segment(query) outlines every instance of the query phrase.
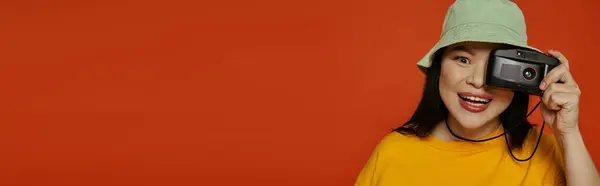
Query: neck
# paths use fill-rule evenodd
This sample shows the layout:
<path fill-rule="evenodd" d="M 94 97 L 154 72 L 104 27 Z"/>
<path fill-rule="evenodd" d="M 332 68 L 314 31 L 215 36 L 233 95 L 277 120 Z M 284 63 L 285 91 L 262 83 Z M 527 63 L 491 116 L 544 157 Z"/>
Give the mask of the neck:
<path fill-rule="evenodd" d="M 450 116 L 449 117 L 447 122 L 453 133 L 461 137 L 474 140 L 481 139 L 489 135 L 495 131 L 501 126 L 499 118 L 494 119 L 479 127 L 475 128 L 466 128 L 461 125 L 454 117 Z M 441 121 L 436 127 L 433 132 L 434 136 L 440 139 L 448 141 L 463 141 L 457 138 L 451 134 L 446 125 L 445 121 Z"/>

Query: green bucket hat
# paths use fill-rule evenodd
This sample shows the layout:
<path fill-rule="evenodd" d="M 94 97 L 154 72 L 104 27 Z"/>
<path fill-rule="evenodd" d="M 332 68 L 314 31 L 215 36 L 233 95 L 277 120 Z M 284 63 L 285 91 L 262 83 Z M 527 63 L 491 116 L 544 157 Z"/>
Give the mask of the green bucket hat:
<path fill-rule="evenodd" d="M 442 48 L 456 43 L 468 41 L 498 43 L 506 44 L 529 49 L 541 52 L 540 50 L 528 45 L 527 41 L 526 26 L 524 16 L 521 10 L 515 3 L 508 0 L 456 0 L 448 9 L 443 25 L 441 37 L 435 45 L 417 64 L 418 68 L 425 74 L 427 69 L 431 65 L 434 53 Z"/>

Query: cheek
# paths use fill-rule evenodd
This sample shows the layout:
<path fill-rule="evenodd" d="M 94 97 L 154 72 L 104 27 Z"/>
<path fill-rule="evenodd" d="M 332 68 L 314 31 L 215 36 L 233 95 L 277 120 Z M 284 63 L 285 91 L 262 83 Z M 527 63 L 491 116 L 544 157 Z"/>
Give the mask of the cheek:
<path fill-rule="evenodd" d="M 493 92 L 494 100 L 494 102 L 496 102 L 503 107 L 508 107 L 508 106 L 511 102 L 514 96 L 514 92 L 508 91 L 502 91 L 501 90 Z"/>
<path fill-rule="evenodd" d="M 459 86 L 462 79 L 464 79 L 459 75 L 464 73 L 459 73 L 459 69 L 454 68 L 451 64 L 443 63 L 442 62 L 442 66 L 440 74 L 439 85 L 441 93 L 442 94 L 449 92 L 455 87 Z"/>

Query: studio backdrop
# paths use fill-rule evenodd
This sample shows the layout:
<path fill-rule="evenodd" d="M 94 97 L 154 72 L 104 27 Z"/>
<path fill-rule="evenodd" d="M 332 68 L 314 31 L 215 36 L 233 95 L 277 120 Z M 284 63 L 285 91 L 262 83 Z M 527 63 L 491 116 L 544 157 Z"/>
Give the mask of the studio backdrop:
<path fill-rule="evenodd" d="M 226 185 L 297 186 L 312 185 L 335 186 L 352 185 L 380 138 L 408 120 L 418 103 L 424 79 L 415 64 L 438 39 L 445 13 L 452 0 L 331 0 L 263 0 L 255 1 L 233 0 L 103 1 L 77 0 L 38 1 L 3 1 L 0 6 L 0 186 L 91 186 Z M 526 17 L 530 44 L 543 50 L 554 49 L 562 51 L 570 61 L 572 71 L 582 91 L 580 126 L 591 155 L 600 167 L 600 96 L 600 64 L 598 46 L 600 42 L 600 2 L 589 0 L 517 0 Z M 540 113 L 536 111 L 530 119 L 541 126 Z"/>

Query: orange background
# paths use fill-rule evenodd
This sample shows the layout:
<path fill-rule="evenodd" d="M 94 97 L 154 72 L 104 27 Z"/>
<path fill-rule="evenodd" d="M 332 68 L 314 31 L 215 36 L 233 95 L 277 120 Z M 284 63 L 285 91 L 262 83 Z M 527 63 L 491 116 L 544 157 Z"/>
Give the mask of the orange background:
<path fill-rule="evenodd" d="M 128 185 L 351 185 L 379 139 L 393 128 L 406 121 L 416 107 L 424 78 L 414 65 L 438 39 L 445 12 L 452 0 L 395 1 L 391 0 L 335 1 L 308 0 L 298 1 L 265 0 L 257 1 L 226 0 L 220 1 L 173 0 L 169 1 L 3 1 L 0 6 L 0 163 L 0 185 L 73 186 Z M 545 50 L 553 48 L 561 51 L 570 59 L 572 70 L 583 91 L 580 124 L 588 147 L 596 162 L 600 162 L 600 141 L 596 107 L 600 103 L 597 72 L 599 68 L 597 45 L 600 41 L 600 2 L 591 0 L 518 0 L 527 18 L 531 44 Z M 539 114 L 534 114 L 533 121 L 540 123 Z"/>

